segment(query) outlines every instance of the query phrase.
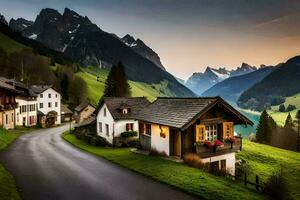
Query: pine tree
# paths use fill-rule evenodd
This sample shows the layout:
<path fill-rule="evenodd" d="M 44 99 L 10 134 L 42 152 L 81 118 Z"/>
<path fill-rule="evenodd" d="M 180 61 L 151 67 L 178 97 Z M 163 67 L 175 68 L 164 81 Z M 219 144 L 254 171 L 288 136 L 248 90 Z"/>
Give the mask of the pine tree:
<path fill-rule="evenodd" d="M 288 129 L 292 129 L 293 127 L 293 121 L 291 116 L 290 113 L 289 113 L 286 119 L 285 123 L 284 128 Z"/>
<path fill-rule="evenodd" d="M 126 75 L 124 71 L 124 67 L 122 63 L 118 63 L 118 65 L 112 67 L 108 76 L 105 83 L 105 87 L 104 94 L 103 96 L 108 97 L 130 97 L 131 95 L 131 89 L 126 77 Z"/>
<path fill-rule="evenodd" d="M 259 123 L 257 127 L 257 128 L 256 136 L 257 142 L 261 143 L 265 143 L 266 144 L 270 142 L 272 134 L 272 131 L 270 123 L 270 119 L 273 119 L 271 118 L 270 118 L 266 110 L 264 110 L 261 115 L 260 118 Z"/>
<path fill-rule="evenodd" d="M 284 105 L 285 104 L 281 104 L 279 107 L 279 112 L 285 112 L 286 109 Z"/>

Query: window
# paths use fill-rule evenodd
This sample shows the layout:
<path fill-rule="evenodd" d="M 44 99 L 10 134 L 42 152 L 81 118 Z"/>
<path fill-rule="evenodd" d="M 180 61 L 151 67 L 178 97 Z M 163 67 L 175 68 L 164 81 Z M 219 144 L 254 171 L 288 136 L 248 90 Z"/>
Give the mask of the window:
<path fill-rule="evenodd" d="M 133 131 L 133 125 L 135 124 L 131 123 L 126 123 L 126 131 Z"/>
<path fill-rule="evenodd" d="M 55 95 L 56 99 L 58 96 L 56 93 Z"/>
<path fill-rule="evenodd" d="M 109 136 L 109 125 L 107 124 L 105 124 L 106 131 L 106 135 Z"/>
<path fill-rule="evenodd" d="M 39 107 L 41 108 L 39 109 L 43 108 L 43 103 L 40 103 Z"/>
<path fill-rule="evenodd" d="M 58 102 L 55 102 L 55 107 L 58 107 Z"/>
<path fill-rule="evenodd" d="M 8 115 L 6 114 L 5 116 L 6 120 L 6 124 L 8 124 Z"/>
<path fill-rule="evenodd" d="M 147 124 L 145 125 L 146 129 L 146 134 L 151 135 L 151 124 Z"/>
<path fill-rule="evenodd" d="M 123 114 L 127 114 L 128 113 L 128 109 L 123 109 L 122 112 Z"/>
<path fill-rule="evenodd" d="M 52 107 L 52 103 L 50 101 L 48 104 L 48 108 L 51 108 Z"/>
<path fill-rule="evenodd" d="M 209 141 L 213 141 L 217 139 L 217 125 L 207 125 L 206 128 L 205 133 L 206 131 L 206 139 Z"/>
<path fill-rule="evenodd" d="M 48 96 L 48 98 L 51 98 L 51 93 L 49 93 Z"/>
<path fill-rule="evenodd" d="M 14 122 L 14 114 L 12 112 L 11 118 L 12 116 L 11 120 L 12 118 L 12 122 Z"/>
<path fill-rule="evenodd" d="M 102 122 L 99 122 L 99 132 L 102 133 Z"/>
<path fill-rule="evenodd" d="M 106 108 L 104 108 L 104 117 L 106 117 L 107 113 Z"/>
<path fill-rule="evenodd" d="M 40 94 L 40 98 L 43 98 L 43 94 Z"/>

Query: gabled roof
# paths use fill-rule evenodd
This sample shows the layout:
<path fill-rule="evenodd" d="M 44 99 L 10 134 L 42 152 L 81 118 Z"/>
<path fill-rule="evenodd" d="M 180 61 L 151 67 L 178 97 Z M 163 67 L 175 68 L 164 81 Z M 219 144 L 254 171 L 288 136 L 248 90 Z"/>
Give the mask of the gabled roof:
<path fill-rule="evenodd" d="M 36 97 L 37 95 L 27 86 L 23 83 L 19 81 L 12 79 L 8 79 L 4 77 L 0 77 L 0 81 L 4 82 L 14 88 L 14 89 L 19 91 L 19 96 L 23 96 Z"/>
<path fill-rule="evenodd" d="M 66 105 L 62 104 L 61 105 L 61 113 L 64 114 L 73 114 L 73 113 Z"/>
<path fill-rule="evenodd" d="M 246 124 L 254 125 L 252 121 L 251 121 L 219 97 L 210 97 L 188 98 L 176 98 L 160 97 L 151 104 L 142 110 L 137 117 L 138 120 L 164 125 L 176 128 L 184 129 L 198 118 L 207 111 L 215 105 L 221 104 L 232 112 L 240 118 Z"/>
<path fill-rule="evenodd" d="M 52 85 L 33 85 L 32 84 L 31 89 L 35 94 L 40 94 L 44 92 L 45 91 L 50 88 L 54 90 L 59 93 L 61 93 L 55 89 Z"/>
<path fill-rule="evenodd" d="M 78 112 L 80 112 L 84 109 L 89 105 L 93 107 L 95 107 L 93 105 L 88 102 L 90 101 L 83 101 L 82 103 L 77 106 L 74 110 Z"/>
<path fill-rule="evenodd" d="M 2 76 L 0 79 L 0 88 L 7 90 L 8 90 L 14 93 L 20 94 L 23 92 L 18 90 L 14 87 L 15 86 L 9 84 L 4 81 L 5 80 L 1 78 L 3 78 Z"/>
<path fill-rule="evenodd" d="M 104 103 L 107 107 L 112 116 L 115 120 L 126 119 L 135 119 L 138 114 L 142 109 L 150 104 L 150 102 L 144 97 L 104 97 L 101 102 L 100 107 L 102 107 Z M 127 114 L 123 114 L 121 110 L 128 107 L 129 111 Z"/>

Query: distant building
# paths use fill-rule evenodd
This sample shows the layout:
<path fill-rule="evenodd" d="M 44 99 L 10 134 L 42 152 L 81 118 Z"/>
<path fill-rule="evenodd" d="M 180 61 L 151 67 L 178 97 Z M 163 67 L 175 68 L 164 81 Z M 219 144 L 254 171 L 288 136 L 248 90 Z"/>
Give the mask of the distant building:
<path fill-rule="evenodd" d="M 73 112 L 66 106 L 67 105 L 61 104 L 61 122 L 69 122 L 73 120 Z"/>
<path fill-rule="evenodd" d="M 19 126 L 33 126 L 37 125 L 37 95 L 28 87 L 24 84 L 20 82 L 16 81 L 12 81 L 11 84 L 12 84 L 16 87 L 15 88 L 21 91 L 22 91 L 22 93 L 16 96 L 16 101 L 18 104 L 18 106 L 15 111 L 16 115 L 16 125 Z"/>
<path fill-rule="evenodd" d="M 85 101 L 83 102 L 75 108 L 75 117 L 74 115 L 76 122 L 76 123 L 80 123 L 86 120 L 92 116 L 95 110 L 95 107 L 87 101 Z"/>
<path fill-rule="evenodd" d="M 113 143 L 115 138 L 120 136 L 122 132 L 130 131 L 134 131 L 139 132 L 139 124 L 137 119 L 136 121 L 137 114 L 145 107 L 151 103 L 144 97 L 133 97 L 129 98 L 117 97 L 104 97 L 100 105 L 99 109 L 97 113 L 97 134 L 102 137 L 106 139 L 109 143 Z"/>
<path fill-rule="evenodd" d="M 54 87 L 46 85 L 35 85 L 31 87 L 31 88 L 36 95 L 37 95 L 37 101 L 38 107 L 37 105 L 38 111 L 38 123 L 43 127 L 50 127 L 54 125 L 58 125 L 61 124 L 61 95 Z"/>
<path fill-rule="evenodd" d="M 7 83 L 2 79 L 0 79 L 0 127 L 2 127 L 5 129 L 14 129 L 15 127 L 15 109 L 17 108 L 18 104 L 15 99 L 16 96 L 22 92 L 17 90 L 16 91 L 15 87 Z"/>

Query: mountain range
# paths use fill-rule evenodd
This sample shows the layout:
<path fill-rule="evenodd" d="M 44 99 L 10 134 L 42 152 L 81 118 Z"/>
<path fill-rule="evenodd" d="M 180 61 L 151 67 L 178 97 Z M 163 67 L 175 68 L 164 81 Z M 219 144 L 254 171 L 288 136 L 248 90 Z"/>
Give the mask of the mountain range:
<path fill-rule="evenodd" d="M 185 83 L 185 85 L 197 94 L 200 95 L 208 89 L 212 87 L 216 84 L 222 81 L 231 77 L 243 75 L 254 71 L 258 69 L 245 63 L 242 63 L 241 67 L 236 68 L 238 69 L 230 70 L 225 69 L 227 68 L 222 68 L 216 69 L 209 67 L 208 66 L 204 72 L 204 73 L 199 72 L 195 73 L 192 74 Z"/>
<path fill-rule="evenodd" d="M 204 96 L 220 96 L 225 99 L 231 102 L 236 103 L 239 97 L 244 91 L 248 89 L 256 83 L 262 80 L 263 79 L 275 69 L 275 67 L 269 66 L 268 67 L 264 67 L 249 73 L 242 75 L 238 76 L 234 76 L 216 84 L 201 94 Z"/>
<path fill-rule="evenodd" d="M 86 16 L 84 17 L 66 7 L 62 15 L 56 10 L 47 8 L 41 10 L 34 22 L 30 25 L 28 20 L 16 19 L 10 23 L 12 29 L 20 31 L 23 36 L 37 41 L 52 49 L 62 52 L 76 62 L 84 66 L 88 66 L 109 67 L 120 62 L 124 63 L 127 79 L 135 81 L 149 83 L 158 83 L 166 81 L 168 89 L 176 96 L 194 96 L 194 93 L 181 84 L 169 73 L 165 70 L 161 63 L 158 55 L 149 47 L 145 43 L 138 39 L 129 44 L 124 43 L 125 38 L 120 39 L 115 35 L 104 31 L 95 24 L 92 23 Z"/>

